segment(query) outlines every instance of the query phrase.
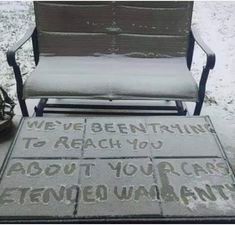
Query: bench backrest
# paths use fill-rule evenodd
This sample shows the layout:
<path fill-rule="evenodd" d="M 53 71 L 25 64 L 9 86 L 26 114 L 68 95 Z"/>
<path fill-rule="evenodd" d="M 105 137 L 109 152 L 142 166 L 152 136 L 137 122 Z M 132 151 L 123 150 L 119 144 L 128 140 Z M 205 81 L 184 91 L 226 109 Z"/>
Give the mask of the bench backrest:
<path fill-rule="evenodd" d="M 172 57 L 185 56 L 187 51 L 188 43 L 188 35 L 190 30 L 193 4 L 192 2 L 162 2 L 158 1 L 112 2 L 52 2 L 34 2 L 40 54 L 88 56 L 114 53 L 134 57 Z"/>

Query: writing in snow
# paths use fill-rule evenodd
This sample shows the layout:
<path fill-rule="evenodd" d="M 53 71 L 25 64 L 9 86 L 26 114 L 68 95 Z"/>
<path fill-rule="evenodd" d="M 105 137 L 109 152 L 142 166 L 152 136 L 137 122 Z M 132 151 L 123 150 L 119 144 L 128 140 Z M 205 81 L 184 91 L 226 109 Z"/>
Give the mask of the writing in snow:
<path fill-rule="evenodd" d="M 84 131 L 86 125 L 86 130 L 92 133 L 109 133 L 113 134 L 117 133 L 122 134 L 139 134 L 164 133 L 168 133 L 175 134 L 173 133 L 186 134 L 194 134 L 207 133 L 209 132 L 214 133 L 213 128 L 208 123 L 198 124 L 184 124 L 176 123 L 167 125 L 160 122 L 155 122 L 147 123 L 139 122 L 135 123 L 127 122 L 107 122 L 103 123 L 95 122 L 91 123 L 79 122 L 72 122 L 64 123 L 60 121 L 47 121 L 43 120 L 41 121 L 35 120 L 37 121 L 27 121 L 27 129 L 39 130 L 43 131 L 53 131 L 59 129 L 61 129 L 65 131 L 68 130 Z"/>
<path fill-rule="evenodd" d="M 109 169 L 109 174 L 113 180 L 111 184 L 96 182 L 98 184 L 73 184 L 67 185 L 59 184 L 54 187 L 49 185 L 33 187 L 25 185 L 24 187 L 5 187 L 0 190 L 0 205 L 19 204 L 35 203 L 42 204 L 47 204 L 53 201 L 63 202 L 65 204 L 72 204 L 79 200 L 85 203 L 98 203 L 112 200 L 121 201 L 128 201 L 132 200 L 137 202 L 142 200 L 172 202 L 172 201 L 179 202 L 187 206 L 193 201 L 207 202 L 209 201 L 214 202 L 221 199 L 227 201 L 232 199 L 235 192 L 235 184 L 227 182 L 211 184 L 208 182 L 202 182 L 194 185 L 188 184 L 183 184 L 178 186 L 174 186 L 171 181 L 172 176 L 179 177 L 187 177 L 216 176 L 231 176 L 231 171 L 228 171 L 225 164 L 220 161 L 216 162 L 206 162 L 202 164 L 191 162 L 182 161 L 180 166 L 177 169 L 169 162 L 162 161 L 154 165 L 151 163 L 139 165 L 132 162 L 124 162 L 120 159 L 112 162 L 108 162 L 106 168 Z M 41 176 L 51 177 L 52 178 L 59 174 L 65 176 L 72 176 L 80 169 L 84 177 L 88 179 L 95 178 L 96 166 L 96 162 L 84 163 L 73 162 L 64 164 L 60 162 L 46 165 L 39 162 L 41 161 L 33 161 L 26 164 L 18 161 L 9 166 L 5 174 L 5 179 L 15 179 L 15 177 L 25 176 L 29 178 L 40 179 Z M 125 177 L 134 177 L 139 173 L 146 177 L 152 177 L 154 174 L 154 167 L 159 175 L 159 183 L 138 184 L 129 182 L 125 184 L 121 183 L 121 179 Z M 77 193 L 79 193 L 79 199 L 77 199 Z"/>

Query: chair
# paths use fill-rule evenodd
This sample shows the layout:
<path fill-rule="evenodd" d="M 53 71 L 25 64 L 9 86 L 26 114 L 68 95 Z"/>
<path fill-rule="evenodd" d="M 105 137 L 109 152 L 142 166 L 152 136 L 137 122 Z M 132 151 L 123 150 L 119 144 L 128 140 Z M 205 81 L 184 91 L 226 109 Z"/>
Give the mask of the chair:
<path fill-rule="evenodd" d="M 176 110 L 178 115 L 186 115 L 185 102 L 196 102 L 194 115 L 200 114 L 205 94 L 206 84 L 209 72 L 215 66 L 215 55 L 205 44 L 191 25 L 193 2 L 162 2 L 158 1 L 152 2 L 148 1 L 124 2 L 56 2 L 34 2 L 36 27 L 30 28 L 26 35 L 7 52 L 7 58 L 9 65 L 13 67 L 17 84 L 17 94 L 23 116 L 29 116 L 25 100 L 31 98 L 40 100 L 36 110 L 36 115 L 41 116 L 46 107 L 58 107 L 57 104 L 48 104 L 48 99 L 59 99 L 120 100 L 165 100 L 174 102 L 176 106 L 163 106 L 159 109 L 170 110 Z M 36 68 L 23 84 L 20 69 L 15 58 L 16 51 L 32 37 L 32 41 Z M 204 65 L 199 85 L 194 80 L 190 71 L 192 62 L 195 41 L 207 55 L 206 65 Z"/>

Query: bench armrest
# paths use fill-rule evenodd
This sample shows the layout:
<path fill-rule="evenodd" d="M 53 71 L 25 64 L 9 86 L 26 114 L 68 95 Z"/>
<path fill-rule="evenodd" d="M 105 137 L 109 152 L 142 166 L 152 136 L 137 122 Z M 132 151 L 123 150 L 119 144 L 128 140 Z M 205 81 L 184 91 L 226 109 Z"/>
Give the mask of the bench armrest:
<path fill-rule="evenodd" d="M 34 54 L 34 58 L 36 65 L 37 65 L 39 58 L 38 50 L 37 35 L 37 31 L 35 27 L 31 27 L 22 38 L 7 51 L 7 59 L 9 66 L 11 66 L 13 69 L 16 81 L 16 86 L 17 94 L 21 109 L 24 116 L 28 116 L 28 111 L 25 102 L 22 98 L 23 94 L 23 82 L 21 74 L 20 68 L 16 61 L 15 55 L 18 49 L 22 47 L 30 38 L 32 38 L 33 50 Z"/>
<path fill-rule="evenodd" d="M 198 31 L 197 31 L 195 27 L 193 27 L 191 28 L 192 36 L 194 40 L 206 54 L 207 56 L 207 61 L 205 67 L 209 69 L 213 69 L 215 65 L 215 61 L 216 59 L 215 54 L 206 44 L 201 38 Z"/>
<path fill-rule="evenodd" d="M 35 27 L 31 27 L 21 39 L 11 47 L 9 49 L 7 52 L 7 59 L 9 66 L 13 66 L 11 67 L 17 66 L 16 59 L 15 60 L 15 55 L 18 49 L 22 47 L 34 34 L 36 32 L 36 28 Z"/>
<path fill-rule="evenodd" d="M 201 110 L 205 95 L 207 81 L 210 70 L 214 68 L 215 64 L 216 57 L 215 54 L 206 44 L 201 38 L 197 30 L 193 27 L 192 26 L 189 36 L 189 43 L 187 55 L 187 64 L 189 71 L 191 68 L 193 55 L 195 42 L 196 42 L 201 49 L 206 55 L 207 56 L 206 65 L 204 65 L 199 83 L 198 100 L 194 111 L 194 115 L 200 115 Z"/>

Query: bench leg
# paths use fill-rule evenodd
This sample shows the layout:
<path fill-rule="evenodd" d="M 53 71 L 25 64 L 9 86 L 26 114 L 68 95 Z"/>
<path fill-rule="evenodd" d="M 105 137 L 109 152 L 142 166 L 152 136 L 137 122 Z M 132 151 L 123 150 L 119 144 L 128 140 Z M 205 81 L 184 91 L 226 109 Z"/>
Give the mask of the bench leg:
<path fill-rule="evenodd" d="M 44 98 L 40 99 L 40 100 L 37 107 L 34 108 L 35 112 L 37 117 L 42 117 L 43 115 L 44 108 L 48 100 L 48 98 Z"/>
<path fill-rule="evenodd" d="M 197 102 L 195 107 L 194 114 L 195 115 L 200 115 L 203 103 L 203 101 L 198 101 L 200 102 Z"/>
<path fill-rule="evenodd" d="M 177 100 L 176 102 L 175 100 L 177 110 L 179 115 L 186 115 L 187 114 L 187 110 L 185 109 L 184 108 L 184 107 L 181 101 Z"/>
<path fill-rule="evenodd" d="M 196 104 L 194 112 L 194 115 L 200 115 L 202 107 L 204 101 L 205 93 L 205 83 L 204 85 L 200 85 L 199 88 L 199 100 Z"/>
<path fill-rule="evenodd" d="M 18 98 L 19 102 L 19 103 L 23 117 L 28 117 L 29 116 L 27 106 L 25 100 L 19 99 Z"/>
<path fill-rule="evenodd" d="M 194 111 L 194 115 L 200 115 L 202 107 L 204 100 L 206 88 L 206 84 L 208 77 L 209 72 L 209 68 L 205 66 L 204 68 L 203 66 L 203 69 L 200 82 L 199 83 L 199 89 L 198 96 L 199 102 L 196 103 L 196 106 Z"/>

